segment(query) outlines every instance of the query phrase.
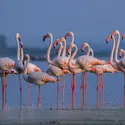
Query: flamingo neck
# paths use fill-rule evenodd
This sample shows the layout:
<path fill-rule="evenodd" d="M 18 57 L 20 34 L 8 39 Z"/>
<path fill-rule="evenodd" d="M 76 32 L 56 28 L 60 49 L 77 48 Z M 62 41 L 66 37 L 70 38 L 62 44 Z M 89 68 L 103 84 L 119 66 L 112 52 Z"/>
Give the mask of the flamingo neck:
<path fill-rule="evenodd" d="M 17 60 L 20 60 L 20 47 L 18 37 L 16 36 L 17 49 Z"/>
<path fill-rule="evenodd" d="M 90 55 L 90 53 L 91 49 L 89 45 L 87 43 L 86 47 L 88 48 L 87 54 L 85 55 Z M 85 48 L 84 47 L 84 49 L 85 49 Z"/>
<path fill-rule="evenodd" d="M 65 39 L 63 40 L 64 44 L 62 56 L 66 56 L 66 40 Z"/>
<path fill-rule="evenodd" d="M 74 44 L 74 34 L 71 35 L 71 40 L 70 45 Z M 70 55 L 67 56 L 70 58 Z"/>
<path fill-rule="evenodd" d="M 73 47 L 75 48 L 75 50 L 72 55 L 71 55 L 68 63 L 70 63 L 68 65 L 70 69 L 72 67 L 71 60 L 73 60 L 75 56 L 77 53 L 78 49 L 76 45 L 75 46 L 75 43 Z"/>
<path fill-rule="evenodd" d="M 112 40 L 113 44 L 111 53 L 110 58 L 110 62 L 113 66 L 113 57 L 115 48 L 115 44 L 116 44 L 114 36 L 113 35 Z"/>
<path fill-rule="evenodd" d="M 50 42 L 47 53 L 47 60 L 50 65 L 52 62 L 50 58 L 50 52 L 52 47 L 52 43 L 53 37 L 51 34 L 50 38 Z"/>
<path fill-rule="evenodd" d="M 21 52 L 20 57 L 21 55 L 21 60 L 22 62 L 24 58 L 24 54 L 23 47 L 20 48 L 20 54 Z"/>
<path fill-rule="evenodd" d="M 28 56 L 26 61 L 26 65 L 24 71 L 25 76 L 27 73 L 27 67 L 30 61 L 30 57 Z"/>
<path fill-rule="evenodd" d="M 63 47 L 61 42 L 59 42 L 60 46 L 58 54 L 58 57 L 60 57 Z"/>
<path fill-rule="evenodd" d="M 94 56 L 94 53 L 92 49 L 90 49 L 91 55 L 92 56 Z"/>
<path fill-rule="evenodd" d="M 115 61 L 118 65 L 119 62 L 118 57 L 117 59 L 119 45 L 120 43 L 120 33 L 118 31 L 117 36 L 118 34 L 118 39 L 116 47 L 115 56 Z"/>

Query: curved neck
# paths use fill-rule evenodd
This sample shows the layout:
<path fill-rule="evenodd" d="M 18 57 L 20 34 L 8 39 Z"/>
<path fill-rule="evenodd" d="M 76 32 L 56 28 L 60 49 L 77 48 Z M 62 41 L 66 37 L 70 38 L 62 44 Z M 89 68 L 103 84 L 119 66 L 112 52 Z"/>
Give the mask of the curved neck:
<path fill-rule="evenodd" d="M 50 53 L 52 46 L 52 42 L 53 38 L 54 37 L 50 36 L 50 42 L 47 52 L 47 59 L 48 63 L 50 63 L 51 65 L 52 62 L 50 58 Z"/>
<path fill-rule="evenodd" d="M 18 37 L 16 36 L 17 49 L 17 60 L 20 60 L 20 47 Z"/>
<path fill-rule="evenodd" d="M 65 39 L 62 41 L 60 42 L 64 42 L 64 44 L 62 56 L 66 56 L 66 40 Z"/>
<path fill-rule="evenodd" d="M 23 47 L 20 47 L 20 56 L 22 62 L 24 58 L 24 54 Z"/>
<path fill-rule="evenodd" d="M 89 55 L 91 50 L 90 46 L 88 44 L 85 46 L 89 49 L 88 50 L 86 54 L 87 55 Z M 85 49 L 85 48 L 84 47 L 84 49 Z"/>
<path fill-rule="evenodd" d="M 30 57 L 28 55 L 28 58 L 26 60 L 26 65 L 24 71 L 25 76 L 27 73 L 27 67 L 30 61 Z"/>
<path fill-rule="evenodd" d="M 113 58 L 115 47 L 116 42 L 114 37 L 113 35 L 112 40 L 113 44 L 111 53 L 110 58 L 110 63 L 113 64 Z"/>
<path fill-rule="evenodd" d="M 72 39 L 70 43 L 70 44 L 74 44 L 74 35 L 72 33 L 72 38 L 70 39 Z"/>
<path fill-rule="evenodd" d="M 60 57 L 63 47 L 61 42 L 59 42 L 60 46 L 59 48 L 58 57 Z"/>
<path fill-rule="evenodd" d="M 92 49 L 90 49 L 91 55 L 92 56 L 94 56 L 94 53 Z"/>
<path fill-rule="evenodd" d="M 68 64 L 69 62 L 69 66 L 70 68 L 72 64 L 71 63 L 71 59 L 72 61 L 77 53 L 78 49 L 76 45 L 74 44 L 73 48 L 74 46 L 75 48 L 75 52 L 74 50 L 73 54 L 71 54 L 70 58 Z"/>
<path fill-rule="evenodd" d="M 118 63 L 119 63 L 119 61 L 117 57 L 118 53 L 118 50 L 120 42 L 120 33 L 117 33 L 118 37 L 116 48 L 115 53 L 115 62 Z"/>

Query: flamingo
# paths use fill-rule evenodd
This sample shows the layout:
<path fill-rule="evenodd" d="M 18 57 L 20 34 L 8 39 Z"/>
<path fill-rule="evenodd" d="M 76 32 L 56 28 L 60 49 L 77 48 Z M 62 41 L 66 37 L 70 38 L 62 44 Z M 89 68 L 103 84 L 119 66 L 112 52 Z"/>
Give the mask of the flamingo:
<path fill-rule="evenodd" d="M 124 74 L 124 108 L 125 106 L 125 70 L 123 66 L 122 68 L 123 64 L 124 58 L 123 58 L 119 60 L 117 59 L 118 49 L 120 41 L 120 34 L 118 30 L 115 30 L 113 33 L 106 38 L 106 43 L 108 43 L 109 39 L 113 39 L 113 44 L 111 56 L 110 61 L 111 59 L 111 64 L 112 66 L 120 71 L 122 71 Z M 114 35 L 117 34 L 118 34 L 118 39 L 116 47 L 115 56 L 115 63 L 113 63 L 113 62 L 112 59 L 113 61 L 113 56 L 115 48 L 115 40 Z"/>
<path fill-rule="evenodd" d="M 47 73 L 52 76 L 56 76 L 58 80 L 59 75 L 60 76 L 63 76 L 65 72 L 64 70 L 60 69 L 60 68 L 50 64 L 47 70 Z M 59 88 L 59 84 L 57 84 L 57 88 L 56 101 L 56 109 L 58 109 L 58 100 Z M 61 52 L 63 48 L 61 41 L 59 44 L 60 44 L 60 47 L 57 53 L 58 53 L 58 58 L 61 54 Z M 65 99 L 62 99 L 62 109 L 64 109 L 64 103 L 63 100 Z M 63 93 L 62 96 L 64 95 Z M 58 81 L 57 80 L 57 82 L 58 82 Z M 63 92 L 64 92 L 64 91 L 63 90 Z"/>
<path fill-rule="evenodd" d="M 75 44 L 71 44 L 68 48 L 68 55 L 70 55 L 70 59 L 69 60 L 68 65 L 70 72 L 72 72 L 73 75 L 77 73 L 79 73 L 83 72 L 83 71 L 79 65 L 75 62 L 75 64 L 71 63 L 71 59 L 72 61 L 73 59 L 77 53 L 78 49 L 76 45 Z M 73 78 L 72 92 L 72 107 L 74 110 L 75 106 L 75 87 L 76 85 L 74 77 Z M 72 48 L 75 48 L 75 50 L 71 56 L 71 52 Z"/>
<path fill-rule="evenodd" d="M 42 72 L 42 70 L 34 64 L 32 63 L 28 63 L 27 68 L 27 73 L 29 74 L 33 72 Z M 24 56 L 23 46 L 23 42 L 20 42 L 20 49 L 21 55 L 20 53 L 22 63 L 23 63 L 25 59 Z M 28 108 L 30 108 L 30 83 L 28 83 Z"/>
<path fill-rule="evenodd" d="M 59 44 L 57 43 L 64 42 L 64 44 L 62 56 L 65 60 L 67 67 L 66 68 L 67 72 L 64 74 L 68 74 L 66 73 L 70 74 L 71 74 L 71 73 L 68 68 L 68 63 L 70 55 L 69 57 L 69 54 L 67 58 L 66 53 L 66 39 L 63 37 L 61 37 L 61 38 L 55 41 L 53 45 L 54 45 L 54 48 Z M 65 85 L 65 83 L 63 83 L 64 88 L 63 86 L 62 90 L 63 88 L 62 93 L 63 91 L 62 95 L 64 95 L 64 89 Z M 72 63 L 76 63 L 75 62 L 74 58 L 72 61 L 71 59 Z M 72 97 L 71 98 L 72 94 L 71 93 L 70 97 L 70 101 Z M 62 99 L 64 100 L 64 96 L 63 97 Z M 74 73 L 73 76 L 74 78 Z M 70 106 L 71 108 L 71 103 Z M 72 85 L 71 88 L 72 89 Z M 64 79 L 64 78 L 63 77 L 63 79 Z M 71 91 L 72 91 L 73 90 L 71 90 Z"/>
<path fill-rule="evenodd" d="M 5 94 L 7 85 L 6 82 L 6 75 L 5 75 L 7 71 L 8 71 L 14 68 L 15 61 L 7 57 L 2 57 L 4 58 L 0 58 L 0 69 L 3 73 L 2 87 L 2 109 L 5 109 Z"/>
<path fill-rule="evenodd" d="M 86 100 L 87 98 L 86 98 L 86 95 L 87 95 L 87 88 L 88 88 L 88 85 L 87 84 L 86 72 L 85 71 L 84 72 L 82 72 L 82 81 L 81 81 L 80 90 L 81 92 L 80 92 L 81 93 L 81 108 L 84 108 L 86 104 Z M 94 56 L 94 53 L 93 50 L 90 48 L 90 45 L 86 42 L 82 46 L 81 51 L 84 52 L 84 49 L 87 47 L 88 48 L 88 50 L 85 55 L 90 55 L 90 52 L 92 52 L 92 55 L 91 56 Z M 86 84 L 84 85 L 84 83 Z M 84 90 L 84 89 L 86 89 Z M 85 87 L 84 87 L 85 86 Z M 85 96 L 85 97 L 84 97 Z"/>
<path fill-rule="evenodd" d="M 16 33 L 16 37 L 17 49 L 17 61 L 16 59 L 14 67 L 18 73 L 18 77 L 20 86 L 20 110 L 22 107 L 22 84 L 20 76 L 20 74 L 24 72 L 24 67 L 21 57 L 21 52 L 20 54 L 21 51 L 19 41 L 21 41 L 21 38 L 19 33 Z"/>
<path fill-rule="evenodd" d="M 15 69 L 11 69 L 7 71 L 5 71 L 5 77 L 6 77 L 11 74 L 17 74 L 17 73 Z M 5 93 L 5 106 L 7 103 L 7 95 L 6 91 L 7 87 L 6 80 L 5 82 L 5 88 L 6 86 Z M 0 70 L 0 76 L 2 81 L 4 76 L 3 73 L 3 72 L 4 71 Z"/>
<path fill-rule="evenodd" d="M 41 86 L 49 82 L 55 83 L 59 80 L 51 76 L 44 72 L 33 72 L 28 74 L 27 71 L 27 67 L 30 61 L 30 58 L 28 54 L 23 55 L 26 57 L 24 57 L 26 61 L 26 64 L 24 72 L 23 77 L 26 82 L 36 84 L 34 85 L 38 86 L 38 109 L 40 109 L 40 86 Z"/>

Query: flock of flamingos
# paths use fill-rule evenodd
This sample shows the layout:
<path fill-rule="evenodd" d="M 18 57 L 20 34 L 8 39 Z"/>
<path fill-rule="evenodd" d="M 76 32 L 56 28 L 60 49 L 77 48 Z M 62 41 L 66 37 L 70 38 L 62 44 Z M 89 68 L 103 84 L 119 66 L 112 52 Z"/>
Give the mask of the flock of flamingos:
<path fill-rule="evenodd" d="M 65 109 L 64 101 L 65 89 L 65 80 L 64 78 L 65 74 L 70 74 L 71 76 L 70 99 L 70 109 L 76 109 L 75 102 L 76 104 L 76 87 L 75 74 L 80 73 L 82 73 L 82 77 L 80 87 L 80 108 L 83 109 L 87 107 L 87 94 L 88 84 L 86 74 L 88 72 L 95 73 L 97 77 L 96 92 L 96 108 L 103 108 L 104 104 L 104 92 L 103 73 L 115 73 L 121 71 L 125 74 L 125 58 L 123 57 L 122 57 L 122 53 L 125 53 L 123 49 L 120 49 L 120 50 L 119 55 L 118 53 L 119 46 L 120 42 L 120 33 L 118 30 L 114 30 L 106 39 L 106 44 L 111 39 L 113 44 L 110 59 L 110 61 L 101 60 L 94 57 L 94 53 L 92 49 L 87 42 L 82 45 L 81 51 L 82 50 L 83 52 L 86 47 L 88 48 L 86 53 L 76 58 L 75 59 L 75 54 L 76 56 L 78 50 L 77 46 L 74 42 L 74 36 L 73 32 L 68 32 L 65 36 L 58 39 L 53 43 L 53 37 L 51 33 L 47 33 L 43 38 L 43 42 L 44 41 L 48 38 L 50 39 L 50 43 L 48 47 L 47 56 L 47 61 L 49 65 L 49 66 L 46 72 L 44 72 L 38 67 L 30 62 L 30 57 L 28 54 L 24 54 L 23 49 L 23 42 L 21 42 L 21 38 L 18 32 L 16 35 L 17 51 L 17 60 L 13 60 L 7 57 L 0 58 L 0 74 L 2 81 L 2 109 L 5 109 L 6 105 L 6 90 L 7 86 L 6 79 L 8 74 L 17 74 L 18 76 L 20 87 L 20 110 L 22 106 L 22 84 L 20 75 L 22 74 L 23 75 L 23 79 L 28 83 L 28 106 L 30 106 L 30 84 L 34 84 L 39 87 L 38 88 L 38 104 L 37 108 L 40 109 L 40 103 L 41 105 L 40 96 L 40 86 L 41 86 L 47 83 L 57 83 L 56 105 L 56 108 L 59 109 L 58 105 L 59 85 L 59 76 L 62 76 L 63 80 L 62 81 L 62 109 Z M 56 50 L 58 55 L 52 61 L 50 57 L 51 49 L 52 47 L 57 48 L 55 47 L 60 44 L 59 49 Z M 66 46 L 66 38 L 68 37 L 71 36 L 72 38 L 71 42 L 67 48 Z M 125 106 L 125 82 L 124 84 L 124 108 Z M 116 41 L 115 35 L 119 36 L 117 37 L 117 43 Z M 125 38 L 125 33 L 122 37 L 122 39 Z M 119 59 L 118 60 L 118 55 L 122 58 Z M 114 61 L 113 63 L 113 59 L 114 57 Z M 63 42 L 64 44 L 61 43 Z"/>

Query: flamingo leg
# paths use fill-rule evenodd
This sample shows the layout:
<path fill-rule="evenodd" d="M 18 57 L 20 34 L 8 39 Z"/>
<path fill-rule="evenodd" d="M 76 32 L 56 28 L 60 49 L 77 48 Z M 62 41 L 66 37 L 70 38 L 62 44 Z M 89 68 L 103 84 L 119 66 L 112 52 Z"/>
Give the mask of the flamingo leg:
<path fill-rule="evenodd" d="M 85 75 L 85 109 L 87 106 L 87 93 L 88 85 L 86 71 L 84 77 Z"/>
<path fill-rule="evenodd" d="M 99 106 L 101 109 L 102 101 L 102 83 L 101 78 L 101 74 L 99 74 Z"/>
<path fill-rule="evenodd" d="M 64 108 L 64 100 L 65 92 L 64 94 L 65 90 L 65 80 L 64 75 L 62 76 L 63 80 L 62 91 L 62 111 Z"/>
<path fill-rule="evenodd" d="M 28 108 L 30 108 L 30 83 L 28 83 Z"/>
<path fill-rule="evenodd" d="M 101 74 L 101 80 L 102 86 L 101 84 L 102 91 L 102 95 L 101 100 L 102 98 L 101 105 L 102 109 L 104 105 L 104 85 L 103 78 L 103 74 Z"/>
<path fill-rule="evenodd" d="M 20 111 L 22 108 L 22 84 L 20 76 L 20 74 L 18 74 L 18 76 L 20 87 Z"/>
<path fill-rule="evenodd" d="M 37 109 L 39 110 L 40 106 L 40 86 L 38 86 L 38 105 Z"/>
<path fill-rule="evenodd" d="M 125 72 L 124 74 L 124 109 L 125 107 Z"/>
<path fill-rule="evenodd" d="M 96 106 L 98 109 L 98 85 L 99 79 L 99 75 L 97 73 L 97 78 L 96 91 Z"/>
<path fill-rule="evenodd" d="M 7 100 L 7 85 L 6 78 L 7 78 L 5 73 L 5 82 L 4 80 L 5 86 L 5 106 L 6 108 Z"/>
<path fill-rule="evenodd" d="M 57 87 L 56 100 L 56 108 L 58 111 L 58 100 L 59 96 L 58 98 L 59 94 L 59 85 L 57 80 Z M 58 75 L 57 78 L 58 80 Z"/>
<path fill-rule="evenodd" d="M 73 75 L 71 75 L 71 79 L 70 92 L 70 109 L 72 109 L 72 89 L 73 79 Z"/>
<path fill-rule="evenodd" d="M 82 71 L 82 78 L 80 88 L 80 108 L 83 109 L 84 107 L 84 89 L 83 91 L 84 87 L 84 73 Z"/>
<path fill-rule="evenodd" d="M 74 105 L 75 101 L 75 75 L 73 73 L 73 78 L 72 91 L 72 107 L 74 110 L 75 107 L 75 103 Z"/>
<path fill-rule="evenodd" d="M 4 109 L 4 79 L 5 78 L 1 77 L 2 87 L 2 109 Z"/>

